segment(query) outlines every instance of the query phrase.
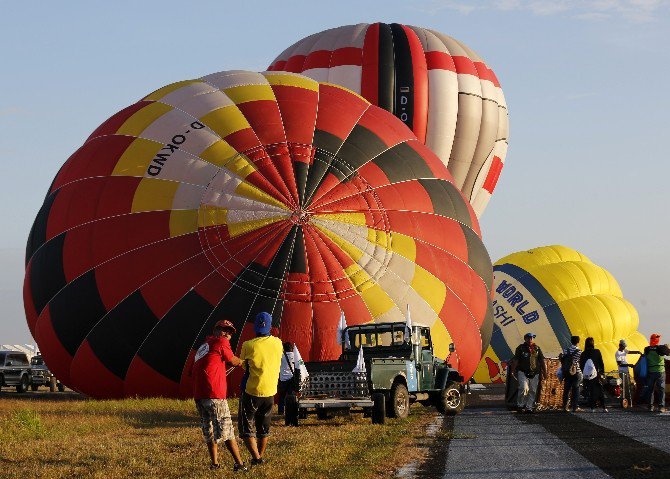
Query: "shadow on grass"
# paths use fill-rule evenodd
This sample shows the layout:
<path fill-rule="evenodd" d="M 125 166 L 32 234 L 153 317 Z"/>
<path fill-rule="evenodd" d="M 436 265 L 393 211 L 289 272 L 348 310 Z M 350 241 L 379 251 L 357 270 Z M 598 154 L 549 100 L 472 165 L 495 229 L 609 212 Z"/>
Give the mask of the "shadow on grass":
<path fill-rule="evenodd" d="M 189 428 L 200 427 L 200 417 L 196 414 L 186 413 L 175 411 L 135 411 L 133 412 L 127 412 L 123 414 L 125 423 L 135 428 L 142 429 L 167 428 Z M 232 415 L 233 424 L 237 424 L 237 415 Z"/>
<path fill-rule="evenodd" d="M 0 400 L 6 399 L 9 400 L 24 401 L 28 402 L 35 401 L 63 402 L 76 401 L 86 401 L 87 397 L 79 393 L 72 391 L 59 392 L 39 391 L 34 392 L 30 391 L 25 393 L 18 393 L 7 388 L 0 392 Z"/>

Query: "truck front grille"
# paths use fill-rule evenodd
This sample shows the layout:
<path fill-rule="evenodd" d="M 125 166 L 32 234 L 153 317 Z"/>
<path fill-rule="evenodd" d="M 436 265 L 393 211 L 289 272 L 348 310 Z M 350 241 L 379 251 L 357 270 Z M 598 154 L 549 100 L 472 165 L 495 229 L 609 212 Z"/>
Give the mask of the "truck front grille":
<path fill-rule="evenodd" d="M 358 373 L 350 372 L 326 372 L 322 373 L 311 373 L 310 376 L 301 382 L 301 393 L 307 397 L 314 397 L 323 396 L 327 397 L 350 398 L 365 397 L 369 395 L 367 379 L 365 372 Z"/>

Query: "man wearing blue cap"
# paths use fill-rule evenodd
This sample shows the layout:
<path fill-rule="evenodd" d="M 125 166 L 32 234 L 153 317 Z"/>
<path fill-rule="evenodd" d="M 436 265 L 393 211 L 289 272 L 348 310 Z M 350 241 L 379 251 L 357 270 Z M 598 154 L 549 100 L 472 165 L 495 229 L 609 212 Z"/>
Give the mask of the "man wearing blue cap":
<path fill-rule="evenodd" d="M 539 346 L 534 343 L 535 334 L 529 332 L 524 335 L 524 342 L 517 347 L 510 368 L 514 377 L 515 372 L 518 382 L 517 411 L 532 413 L 535 405 L 535 399 L 540 376 L 546 379 L 546 368 L 543 354 Z"/>
<path fill-rule="evenodd" d="M 272 316 L 266 312 L 261 312 L 256 317 L 254 323 L 255 338 L 247 341 L 242 345 L 240 358 L 246 371 L 247 378 L 239 404 L 238 419 L 239 434 L 252 456 L 251 465 L 257 465 L 264 463 L 263 456 L 267 446 L 271 420 L 271 415 L 279 377 L 281 360 L 283 353 L 283 346 L 280 339 L 270 335 L 272 323 Z"/>

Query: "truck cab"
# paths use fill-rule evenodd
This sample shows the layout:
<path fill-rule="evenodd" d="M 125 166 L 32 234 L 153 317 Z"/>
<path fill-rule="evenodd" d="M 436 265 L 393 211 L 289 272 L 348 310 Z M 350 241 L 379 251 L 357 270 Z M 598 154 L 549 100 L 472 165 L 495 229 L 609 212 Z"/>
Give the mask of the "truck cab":
<path fill-rule="evenodd" d="M 425 405 L 435 405 L 442 413 L 455 414 L 463 409 L 465 404 L 463 377 L 446 361 L 435 356 L 429 326 L 413 326 L 411 335 L 406 335 L 406 327 L 404 323 L 372 323 L 347 328 L 345 332 L 349 338 L 349 342 L 343 346 L 342 359 L 350 360 L 358 355 L 358 349 L 362 347 L 367 369 L 370 374 L 371 390 L 385 393 L 388 415 L 404 417 L 412 402 L 419 401 Z M 441 396 L 445 389 L 449 390 L 447 396 L 451 399 L 444 405 Z M 451 343 L 450 352 L 455 350 Z"/>

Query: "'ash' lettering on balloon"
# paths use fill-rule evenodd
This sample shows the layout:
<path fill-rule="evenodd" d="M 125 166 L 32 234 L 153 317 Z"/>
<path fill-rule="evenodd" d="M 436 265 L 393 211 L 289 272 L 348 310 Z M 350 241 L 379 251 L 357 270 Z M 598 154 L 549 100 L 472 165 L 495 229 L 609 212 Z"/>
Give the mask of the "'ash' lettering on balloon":
<path fill-rule="evenodd" d="M 147 170 L 147 174 L 154 177 L 159 175 L 166 162 L 173 153 L 181 147 L 176 145 L 181 145 L 186 142 L 186 135 L 192 130 L 188 129 L 184 134 L 176 134 L 172 137 L 171 142 L 161 149 L 152 160 Z M 205 125 L 196 121 L 189 125 L 194 130 L 204 129 Z"/>

